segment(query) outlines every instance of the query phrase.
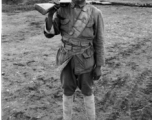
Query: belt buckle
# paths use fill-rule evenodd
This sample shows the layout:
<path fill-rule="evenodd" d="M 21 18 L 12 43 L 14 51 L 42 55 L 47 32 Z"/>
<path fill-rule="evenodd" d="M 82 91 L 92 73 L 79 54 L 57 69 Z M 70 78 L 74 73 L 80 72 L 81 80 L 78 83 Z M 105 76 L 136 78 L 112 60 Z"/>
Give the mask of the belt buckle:
<path fill-rule="evenodd" d="M 81 52 L 81 47 L 72 47 L 72 51 L 75 52 Z"/>

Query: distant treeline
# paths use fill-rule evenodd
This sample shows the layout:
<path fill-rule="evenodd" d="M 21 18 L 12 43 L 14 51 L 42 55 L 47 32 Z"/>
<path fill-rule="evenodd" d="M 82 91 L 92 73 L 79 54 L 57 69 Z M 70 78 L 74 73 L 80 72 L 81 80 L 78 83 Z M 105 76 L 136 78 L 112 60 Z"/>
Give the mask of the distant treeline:
<path fill-rule="evenodd" d="M 52 1 L 53 0 L 49 0 L 2 0 L 2 3 L 5 4 L 20 4 L 27 5 L 31 5 L 35 3 L 42 3 Z M 97 1 L 104 2 L 104 1 L 109 2 L 117 2 L 115 3 L 119 2 L 118 3 L 124 2 L 131 3 L 135 2 L 133 3 L 152 3 L 152 0 L 90 0 L 88 1 L 93 1 L 93 2 Z M 53 1 L 60 1 L 58 0 L 54 0 Z"/>
<path fill-rule="evenodd" d="M 52 1 L 50 0 L 2 0 L 2 4 L 30 4 L 39 3 L 42 2 L 40 3 Z"/>

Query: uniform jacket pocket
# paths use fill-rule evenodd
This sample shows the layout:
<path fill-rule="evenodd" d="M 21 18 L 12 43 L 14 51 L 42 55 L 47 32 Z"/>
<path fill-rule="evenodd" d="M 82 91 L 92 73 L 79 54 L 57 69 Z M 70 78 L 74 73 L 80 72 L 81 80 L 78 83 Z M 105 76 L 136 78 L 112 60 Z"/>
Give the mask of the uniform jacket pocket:
<path fill-rule="evenodd" d="M 88 27 L 92 27 L 94 23 L 93 20 L 94 19 L 90 19 L 87 25 L 85 26 Z"/>
<path fill-rule="evenodd" d="M 84 61 L 84 65 L 86 69 L 93 67 L 95 63 L 94 56 L 94 51 L 92 49 L 88 49 L 81 55 L 83 55 Z"/>
<path fill-rule="evenodd" d="M 77 55 L 75 57 L 75 66 L 77 70 L 84 71 L 94 67 L 95 62 L 94 58 L 94 54 L 93 50 L 89 49 L 87 49 L 83 54 Z"/>

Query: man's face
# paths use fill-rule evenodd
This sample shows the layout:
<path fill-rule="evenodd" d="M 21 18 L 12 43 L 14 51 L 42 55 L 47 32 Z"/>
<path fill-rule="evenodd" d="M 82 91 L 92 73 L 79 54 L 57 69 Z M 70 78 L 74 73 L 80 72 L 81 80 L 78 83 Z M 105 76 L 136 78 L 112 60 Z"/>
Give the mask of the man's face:
<path fill-rule="evenodd" d="M 81 4 L 86 0 L 71 0 L 76 4 Z"/>

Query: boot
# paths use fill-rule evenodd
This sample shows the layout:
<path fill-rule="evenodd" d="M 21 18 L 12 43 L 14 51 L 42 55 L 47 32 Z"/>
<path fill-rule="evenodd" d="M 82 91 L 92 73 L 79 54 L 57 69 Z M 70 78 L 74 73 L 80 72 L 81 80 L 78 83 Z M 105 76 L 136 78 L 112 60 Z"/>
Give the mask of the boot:
<path fill-rule="evenodd" d="M 69 96 L 63 95 L 63 120 L 72 120 L 72 114 L 73 100 L 73 96 Z"/>
<path fill-rule="evenodd" d="M 84 103 L 85 107 L 88 120 L 95 120 L 96 118 L 95 112 L 95 108 L 94 95 L 90 95 L 92 96 L 84 96 Z"/>

